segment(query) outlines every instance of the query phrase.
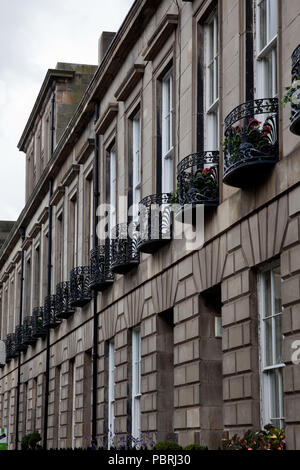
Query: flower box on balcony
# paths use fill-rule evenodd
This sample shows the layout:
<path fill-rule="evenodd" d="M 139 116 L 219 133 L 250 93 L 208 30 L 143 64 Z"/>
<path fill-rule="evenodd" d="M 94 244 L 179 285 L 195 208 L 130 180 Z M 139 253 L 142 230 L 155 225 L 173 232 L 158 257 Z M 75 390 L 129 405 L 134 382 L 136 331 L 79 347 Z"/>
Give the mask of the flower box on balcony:
<path fill-rule="evenodd" d="M 115 273 L 124 274 L 138 265 L 140 260 L 139 256 L 139 252 L 137 250 L 137 238 L 138 240 L 137 224 L 134 222 L 129 223 L 131 224 L 125 223 L 120 224 L 113 228 L 112 232 L 111 245 L 111 270 Z"/>
<path fill-rule="evenodd" d="M 224 169 L 223 180 L 225 184 L 241 188 L 253 185 L 257 181 L 263 179 L 266 170 L 274 165 L 278 160 L 278 98 L 267 98 L 247 102 L 234 109 L 225 119 L 225 139 L 222 144 L 224 157 Z"/>
<path fill-rule="evenodd" d="M 114 281 L 114 275 L 111 269 L 111 250 L 110 241 L 111 240 L 107 239 L 104 244 L 98 246 L 91 251 L 91 267 L 90 288 L 97 291 L 102 291 L 111 286 Z"/>
<path fill-rule="evenodd" d="M 205 152 L 192 154 L 183 159 L 177 166 L 177 189 L 172 198 L 172 202 L 179 205 L 179 210 L 175 213 L 175 218 L 181 220 L 182 218 L 182 212 L 184 212 L 183 222 L 190 220 L 191 224 L 194 219 L 193 215 L 197 206 L 202 205 L 207 208 L 210 207 L 216 207 L 219 203 L 219 151 L 207 151 Z M 192 211 L 192 217 L 187 217 L 187 211 Z"/>

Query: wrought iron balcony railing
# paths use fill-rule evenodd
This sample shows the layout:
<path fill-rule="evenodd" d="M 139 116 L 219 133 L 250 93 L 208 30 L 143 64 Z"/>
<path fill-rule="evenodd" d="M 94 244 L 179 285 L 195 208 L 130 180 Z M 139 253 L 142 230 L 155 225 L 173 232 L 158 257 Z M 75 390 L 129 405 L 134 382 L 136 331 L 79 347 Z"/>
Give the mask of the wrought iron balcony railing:
<path fill-rule="evenodd" d="M 56 314 L 56 318 L 62 319 L 66 319 L 68 318 L 75 313 L 75 308 L 71 306 L 70 301 L 70 283 L 69 281 L 65 281 L 58 284 L 57 283 L 56 290 L 56 302 L 55 306 Z"/>
<path fill-rule="evenodd" d="M 30 346 L 28 345 L 33 345 L 36 343 L 36 339 L 33 335 L 33 323 L 34 321 L 33 316 L 28 316 L 24 318 L 23 325 L 23 341 L 25 345 Z"/>
<path fill-rule="evenodd" d="M 266 98 L 249 101 L 235 108 L 225 119 L 225 139 L 223 142 L 224 164 L 224 171 L 223 180 L 225 184 L 237 187 L 243 187 L 253 185 L 254 182 L 263 178 L 265 174 L 265 170 L 278 161 L 278 98 Z"/>
<path fill-rule="evenodd" d="M 300 95 L 300 43 L 292 54 L 292 82 L 297 82 L 295 90 L 291 91 L 296 92 L 297 96 L 297 102 L 294 100 L 292 100 L 291 105 L 291 120 L 290 131 L 297 135 L 300 135 L 300 99 L 299 101 Z"/>
<path fill-rule="evenodd" d="M 18 353 L 16 349 L 16 337 L 15 333 L 9 333 L 11 334 L 7 334 L 6 341 L 6 362 L 8 362 L 12 359 L 18 356 Z"/>
<path fill-rule="evenodd" d="M 37 340 L 39 338 L 45 338 L 47 335 L 47 329 L 43 326 L 44 308 L 45 307 L 37 307 L 33 309 L 32 314 L 32 337 Z"/>
<path fill-rule="evenodd" d="M 91 271 L 89 266 L 80 266 L 71 270 L 70 275 L 70 306 L 75 307 L 82 307 L 92 300 L 92 296 L 90 286 L 90 275 Z"/>
<path fill-rule="evenodd" d="M 140 258 L 137 248 L 138 233 L 137 230 L 137 223 L 131 222 L 130 224 L 126 223 L 120 224 L 113 228 L 112 232 L 111 249 L 111 270 L 115 273 L 124 274 L 139 264 Z"/>
<path fill-rule="evenodd" d="M 174 202 L 179 204 L 183 208 L 188 205 L 193 209 L 198 205 L 203 205 L 206 207 L 216 207 L 219 203 L 219 151 L 207 151 L 205 152 L 192 154 L 183 159 L 177 166 L 177 190 L 174 198 Z"/>
<path fill-rule="evenodd" d="M 90 260 L 91 266 L 90 288 L 98 291 L 102 291 L 109 287 L 113 283 L 114 279 L 114 275 L 111 269 L 111 251 L 110 240 L 107 239 L 105 244 L 97 246 L 95 249 L 91 250 Z"/>
<path fill-rule="evenodd" d="M 45 296 L 43 315 L 43 324 L 44 328 L 55 328 L 60 325 L 61 321 L 60 319 L 56 317 L 56 312 L 55 308 L 56 304 L 56 297 L 55 295 Z"/>
<path fill-rule="evenodd" d="M 15 329 L 16 348 L 17 353 L 18 352 L 24 352 L 27 350 L 27 346 L 24 341 L 24 329 L 23 325 L 17 325 Z"/>
<path fill-rule="evenodd" d="M 156 194 L 148 196 L 141 200 L 139 204 L 139 227 L 138 225 L 139 235 L 137 244 L 137 248 L 140 252 L 147 253 L 153 253 L 172 239 L 172 195 L 169 193 L 163 193 L 161 194 Z"/>

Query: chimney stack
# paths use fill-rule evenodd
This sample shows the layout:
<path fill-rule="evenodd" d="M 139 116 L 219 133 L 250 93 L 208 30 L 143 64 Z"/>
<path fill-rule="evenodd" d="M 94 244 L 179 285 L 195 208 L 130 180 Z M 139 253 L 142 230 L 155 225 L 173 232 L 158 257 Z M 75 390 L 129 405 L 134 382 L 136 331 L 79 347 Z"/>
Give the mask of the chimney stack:
<path fill-rule="evenodd" d="M 101 35 L 98 42 L 98 65 L 100 65 L 108 49 L 116 34 L 115 32 L 108 32 L 104 31 Z"/>

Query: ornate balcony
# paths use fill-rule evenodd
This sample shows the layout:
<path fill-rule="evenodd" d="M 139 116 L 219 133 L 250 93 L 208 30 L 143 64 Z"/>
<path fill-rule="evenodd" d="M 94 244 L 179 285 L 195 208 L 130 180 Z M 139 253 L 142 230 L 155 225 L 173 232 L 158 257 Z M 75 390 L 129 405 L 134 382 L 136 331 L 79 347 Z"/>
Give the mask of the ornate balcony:
<path fill-rule="evenodd" d="M 139 206 L 139 236 L 137 244 L 137 248 L 140 252 L 152 254 L 171 240 L 172 236 L 172 205 L 171 207 L 172 197 L 170 193 L 164 193 L 160 194 L 156 194 L 148 196 L 141 200 Z"/>
<path fill-rule="evenodd" d="M 27 350 L 27 346 L 24 341 L 24 329 L 23 325 L 17 325 L 15 331 L 16 347 L 16 351 L 19 352 L 24 352 Z"/>
<path fill-rule="evenodd" d="M 30 346 L 28 345 L 33 345 L 36 343 L 36 339 L 33 335 L 33 324 L 34 320 L 33 316 L 28 316 L 24 318 L 23 325 L 23 341 L 25 345 Z"/>
<path fill-rule="evenodd" d="M 56 317 L 56 312 L 55 308 L 56 302 L 56 297 L 55 295 L 45 296 L 44 308 L 43 313 L 43 324 L 44 328 L 51 328 L 53 329 L 60 325 L 61 321 L 60 319 Z"/>
<path fill-rule="evenodd" d="M 70 275 L 70 297 L 69 302 L 71 307 L 82 307 L 92 300 L 92 296 L 90 286 L 90 266 L 80 266 L 71 270 Z"/>
<path fill-rule="evenodd" d="M 6 341 L 6 362 L 7 362 L 14 358 L 18 356 L 18 353 L 16 349 L 16 337 L 15 333 L 9 333 L 11 334 L 7 334 Z"/>
<path fill-rule="evenodd" d="M 39 338 L 45 338 L 47 335 L 47 330 L 43 325 L 44 308 L 42 307 L 37 307 L 33 309 L 32 314 L 32 337 L 37 340 Z"/>
<path fill-rule="evenodd" d="M 278 102 L 277 98 L 267 98 L 247 102 L 234 109 L 225 119 L 225 139 L 223 143 L 224 163 L 224 171 L 223 180 L 225 184 L 237 187 L 244 187 L 252 185 L 257 181 L 263 178 L 266 170 L 275 164 L 278 160 Z"/>
<path fill-rule="evenodd" d="M 118 225 L 112 230 L 111 251 L 111 269 L 114 273 L 125 274 L 130 270 L 138 265 L 140 260 L 139 253 L 137 250 L 137 242 L 138 238 L 137 225 L 134 221 L 130 224 L 124 223 Z"/>
<path fill-rule="evenodd" d="M 180 205 L 182 210 L 187 206 L 193 209 L 195 209 L 197 205 L 203 205 L 206 207 L 216 207 L 219 203 L 219 151 L 207 151 L 205 152 L 192 154 L 183 159 L 177 166 L 177 180 L 178 184 L 174 202 Z"/>
<path fill-rule="evenodd" d="M 292 82 L 297 81 L 296 88 L 291 91 L 295 92 L 295 90 L 298 94 L 298 100 L 297 98 L 298 104 L 291 101 L 291 123 L 290 128 L 291 132 L 297 135 L 300 135 L 300 104 L 299 100 L 300 86 L 300 45 L 294 50 L 292 56 Z"/>
<path fill-rule="evenodd" d="M 114 280 L 114 275 L 111 269 L 111 251 L 110 240 L 106 240 L 105 245 L 100 245 L 91 251 L 91 269 L 90 288 L 94 290 L 100 291 L 104 290 L 112 284 Z"/>
<path fill-rule="evenodd" d="M 70 303 L 70 283 L 71 282 L 67 281 L 66 282 L 62 282 L 56 285 L 56 302 L 55 306 L 56 314 L 56 318 L 62 319 L 66 319 L 68 318 L 75 313 L 75 308 L 72 307 Z"/>

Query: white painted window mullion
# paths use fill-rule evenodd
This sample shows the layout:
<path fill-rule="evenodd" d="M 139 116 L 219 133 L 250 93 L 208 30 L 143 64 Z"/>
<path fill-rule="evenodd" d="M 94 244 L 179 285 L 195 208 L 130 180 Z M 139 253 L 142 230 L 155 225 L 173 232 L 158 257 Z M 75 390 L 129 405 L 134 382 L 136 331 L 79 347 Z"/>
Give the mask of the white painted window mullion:
<path fill-rule="evenodd" d="M 162 192 L 171 192 L 173 189 L 173 117 L 174 112 L 173 105 L 173 69 L 170 69 L 162 80 Z"/>
<path fill-rule="evenodd" d="M 116 201 L 117 197 L 116 194 L 117 190 L 116 181 L 116 151 L 114 146 L 110 151 L 110 233 L 116 224 Z"/>
<path fill-rule="evenodd" d="M 141 197 L 141 135 L 141 130 L 140 111 L 134 117 L 132 123 L 132 156 L 133 178 L 133 219 L 137 221 L 138 215 L 138 205 L 140 201 Z"/>
<path fill-rule="evenodd" d="M 72 448 L 76 447 L 76 399 L 76 369 L 74 361 L 72 364 L 73 374 L 72 373 L 73 377 L 72 376 L 73 381 L 72 386 L 72 399 L 73 397 L 72 404 Z"/>
<path fill-rule="evenodd" d="M 114 360 L 115 349 L 113 339 L 109 343 L 109 358 L 108 362 L 109 362 L 108 393 L 108 449 L 113 446 L 114 438 L 114 410 L 115 394 L 114 390 L 115 384 L 115 358 Z"/>
<path fill-rule="evenodd" d="M 132 330 L 132 435 L 134 439 L 140 439 L 141 435 L 141 407 L 140 403 L 141 397 L 141 335 L 140 328 Z"/>

